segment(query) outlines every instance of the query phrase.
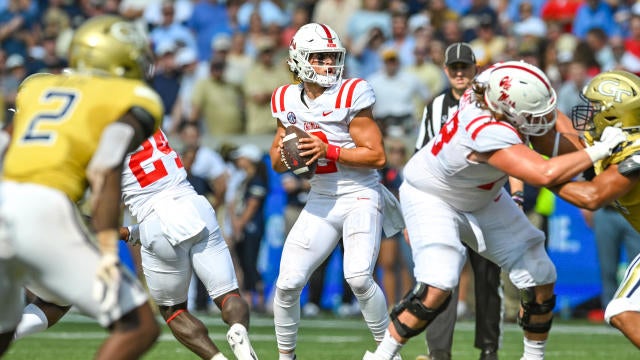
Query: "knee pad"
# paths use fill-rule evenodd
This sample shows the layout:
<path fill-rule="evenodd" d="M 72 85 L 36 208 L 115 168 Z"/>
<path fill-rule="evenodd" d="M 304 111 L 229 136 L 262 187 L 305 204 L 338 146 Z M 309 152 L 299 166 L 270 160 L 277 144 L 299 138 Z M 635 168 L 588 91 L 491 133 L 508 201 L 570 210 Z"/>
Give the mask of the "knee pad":
<path fill-rule="evenodd" d="M 556 300 L 556 296 L 554 295 L 540 304 L 535 301 L 535 289 L 532 287 L 531 287 L 520 290 L 521 304 L 523 311 L 522 315 L 518 314 L 518 325 L 523 328 L 523 330 L 534 333 L 546 333 L 550 330 L 552 323 L 552 319 L 542 323 L 531 323 L 530 320 L 531 315 L 544 315 L 552 312 L 555 306 Z"/>
<path fill-rule="evenodd" d="M 424 283 L 418 282 L 414 289 L 409 292 L 405 296 L 392 310 L 390 314 L 390 318 L 394 325 L 399 335 L 404 338 L 411 338 L 421 333 L 435 317 L 443 311 L 447 306 L 451 298 L 451 294 L 449 294 L 447 298 L 440 307 L 434 309 L 425 307 L 422 301 L 425 299 L 428 292 L 428 285 Z M 425 325 L 417 329 L 411 328 L 398 320 L 398 315 L 405 311 L 407 311 L 420 320 L 426 321 Z"/>
<path fill-rule="evenodd" d="M 294 289 L 286 290 L 276 287 L 276 291 L 274 301 L 279 305 L 287 308 L 296 304 L 300 299 L 301 290 Z"/>
<path fill-rule="evenodd" d="M 352 278 L 346 279 L 346 281 L 350 287 L 356 297 L 360 297 L 367 294 L 374 285 L 373 277 L 366 275 L 361 276 L 357 276 Z"/>

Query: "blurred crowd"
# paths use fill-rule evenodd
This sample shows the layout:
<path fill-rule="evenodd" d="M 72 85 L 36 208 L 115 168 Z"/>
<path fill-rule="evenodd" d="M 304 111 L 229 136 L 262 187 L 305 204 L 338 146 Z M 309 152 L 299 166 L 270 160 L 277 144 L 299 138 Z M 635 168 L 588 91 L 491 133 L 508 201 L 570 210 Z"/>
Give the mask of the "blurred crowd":
<path fill-rule="evenodd" d="M 149 35 L 156 57 L 156 72 L 151 82 L 162 97 L 166 112 L 163 128 L 173 136 L 182 122 L 196 122 L 207 136 L 272 134 L 276 124 L 270 114 L 270 97 L 274 87 L 292 80 L 285 60 L 290 39 L 300 26 L 310 21 L 328 24 L 339 33 L 347 49 L 346 77 L 360 77 L 369 80 L 379 97 L 374 110 L 377 121 L 392 135 L 413 135 L 424 104 L 443 90 L 447 83 L 443 70 L 443 52 L 449 44 L 460 41 L 470 42 L 477 57 L 479 69 L 497 61 L 523 59 L 542 68 L 558 90 L 560 111 L 568 112 L 576 101 L 578 92 L 590 77 L 601 71 L 621 68 L 640 74 L 640 2 L 617 0 L 460 0 L 303 0 L 78 0 L 0 0 L 0 80 L 4 108 L 12 107 L 18 85 L 23 78 L 35 72 L 59 72 L 65 67 L 69 42 L 75 28 L 87 18 L 104 13 L 117 13 L 134 20 Z"/>

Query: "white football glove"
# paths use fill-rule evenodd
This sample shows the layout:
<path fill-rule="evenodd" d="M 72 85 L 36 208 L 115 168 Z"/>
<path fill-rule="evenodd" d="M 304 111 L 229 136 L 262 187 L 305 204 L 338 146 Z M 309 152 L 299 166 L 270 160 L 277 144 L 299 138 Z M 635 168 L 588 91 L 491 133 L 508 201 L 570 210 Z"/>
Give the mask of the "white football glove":
<path fill-rule="evenodd" d="M 129 236 L 127 240 L 125 241 L 132 245 L 139 245 L 140 243 L 140 237 L 139 224 L 135 224 L 127 227 L 129 231 Z"/>
<path fill-rule="evenodd" d="M 94 284 L 93 293 L 94 298 L 100 302 L 100 307 L 102 311 L 107 312 L 111 310 L 118 302 L 121 273 L 118 267 L 119 260 L 116 254 L 106 254 L 101 257 L 96 273 L 96 279 Z"/>
<path fill-rule="evenodd" d="M 627 135 L 621 128 L 609 126 L 604 129 L 599 141 L 596 141 L 593 146 L 586 148 L 585 150 L 591 159 L 593 163 L 603 159 L 611 155 L 614 148 L 627 140 Z"/>
<path fill-rule="evenodd" d="M 118 302 L 121 277 L 121 272 L 118 267 L 119 261 L 117 250 L 118 232 L 115 230 L 105 230 L 97 233 L 96 235 L 101 253 L 101 257 L 95 275 L 96 276 L 93 289 L 93 296 L 100 304 L 100 310 L 104 312 L 111 311 Z"/>

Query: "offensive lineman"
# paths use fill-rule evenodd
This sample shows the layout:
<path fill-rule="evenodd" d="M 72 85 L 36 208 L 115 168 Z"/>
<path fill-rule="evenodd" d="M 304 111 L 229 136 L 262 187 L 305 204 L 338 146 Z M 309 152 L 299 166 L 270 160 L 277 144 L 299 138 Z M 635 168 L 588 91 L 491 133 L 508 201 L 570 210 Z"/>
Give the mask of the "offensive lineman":
<path fill-rule="evenodd" d="M 390 360 L 408 340 L 422 332 L 445 307 L 458 280 L 466 255 L 463 242 L 507 271 L 511 280 L 521 293 L 521 306 L 517 320 L 524 331 L 524 348 L 522 360 L 543 359 L 555 301 L 553 290 L 556 277 L 555 267 L 544 250 L 544 233 L 533 226 L 503 187 L 509 175 L 536 186 L 552 186 L 566 182 L 610 154 L 613 148 L 626 138 L 620 129 L 608 128 L 600 142 L 585 150 L 577 150 L 583 147 L 575 133 L 565 115 L 557 117 L 555 92 L 545 74 L 539 69 L 524 62 L 510 61 L 495 65 L 478 76 L 472 88 L 464 93 L 458 110 L 445 124 L 438 135 L 412 157 L 405 167 L 405 179 L 400 189 L 400 199 L 414 256 L 417 285 L 391 312 L 392 321 L 383 341 L 373 353 L 367 352 L 363 360 Z M 565 154 L 546 160 L 539 154 L 551 155 L 559 152 Z M 538 151 L 530 149 L 528 142 Z"/>
<path fill-rule="evenodd" d="M 23 286 L 27 286 L 45 301 L 74 305 L 94 318 L 111 333 L 98 350 L 95 359 L 138 359 L 151 347 L 160 333 L 144 291 L 137 279 L 118 264 L 117 248 L 121 189 L 120 180 L 124 157 L 158 128 L 163 111 L 160 97 L 142 81 L 150 74 L 153 62 L 152 54 L 145 38 L 132 24 L 117 16 L 99 16 L 86 22 L 76 30 L 70 46 L 70 71 L 61 75 L 39 74 L 26 79 L 19 88 L 16 102 L 20 111 L 15 114 L 12 138 L 4 160 L 4 173 L 0 194 L 0 302 L 4 306 L 0 316 L 0 356 L 7 350 L 23 311 Z M 92 203 L 93 223 L 97 245 L 89 239 L 92 235 L 82 225 L 76 204 L 89 184 L 95 196 Z"/>
<path fill-rule="evenodd" d="M 378 254 L 383 220 L 383 207 L 397 200 L 380 184 L 377 170 L 385 164 L 386 159 L 381 132 L 372 116 L 372 107 L 375 101 L 373 90 L 364 79 L 342 79 L 345 50 L 334 30 L 324 24 L 310 23 L 301 27 L 294 36 L 290 45 L 288 63 L 291 71 L 302 83 L 277 87 L 272 96 L 272 113 L 278 125 L 270 151 L 272 166 L 275 171 L 284 172 L 289 170 L 281 160 L 282 143 L 286 126 L 297 126 L 312 135 L 300 145 L 302 156 L 313 156 L 309 163 L 319 161 L 315 175 L 310 181 L 311 187 L 308 201 L 288 235 L 284 245 L 274 300 L 274 320 L 280 360 L 294 360 L 300 316 L 300 294 L 312 273 L 331 253 L 342 236 L 344 245 L 344 276 L 358 301 L 365 321 L 376 341 L 381 341 L 389 320 L 384 294 L 372 277 Z M 404 226 L 399 215 L 398 229 L 385 228 L 386 236 L 392 236 Z"/>

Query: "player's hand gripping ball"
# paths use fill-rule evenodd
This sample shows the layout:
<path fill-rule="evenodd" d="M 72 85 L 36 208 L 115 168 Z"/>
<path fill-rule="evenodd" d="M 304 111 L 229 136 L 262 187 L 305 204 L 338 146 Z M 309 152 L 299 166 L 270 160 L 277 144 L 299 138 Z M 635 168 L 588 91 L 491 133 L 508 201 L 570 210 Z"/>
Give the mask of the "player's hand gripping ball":
<path fill-rule="evenodd" d="M 301 177 L 308 179 L 312 178 L 315 173 L 317 165 L 317 161 L 315 161 L 309 165 L 305 164 L 311 159 L 311 156 L 301 156 L 298 147 L 299 138 L 310 138 L 309 134 L 295 126 L 291 125 L 286 128 L 285 136 L 283 139 L 283 146 L 281 154 L 281 160 L 293 173 Z"/>

